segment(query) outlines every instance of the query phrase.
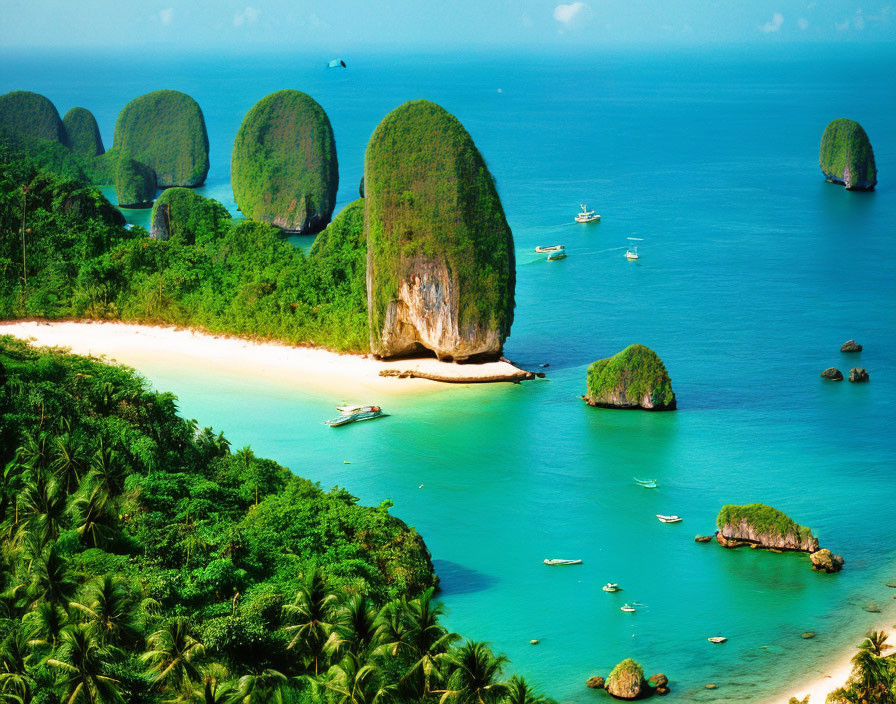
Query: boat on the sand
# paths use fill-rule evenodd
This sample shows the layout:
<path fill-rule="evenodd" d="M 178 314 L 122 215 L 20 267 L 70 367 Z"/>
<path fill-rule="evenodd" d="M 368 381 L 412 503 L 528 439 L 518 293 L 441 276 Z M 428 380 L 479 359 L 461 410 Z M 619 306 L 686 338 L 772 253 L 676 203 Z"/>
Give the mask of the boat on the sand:
<path fill-rule="evenodd" d="M 543 563 L 550 566 L 571 565 L 582 564 L 582 559 L 545 559 Z"/>

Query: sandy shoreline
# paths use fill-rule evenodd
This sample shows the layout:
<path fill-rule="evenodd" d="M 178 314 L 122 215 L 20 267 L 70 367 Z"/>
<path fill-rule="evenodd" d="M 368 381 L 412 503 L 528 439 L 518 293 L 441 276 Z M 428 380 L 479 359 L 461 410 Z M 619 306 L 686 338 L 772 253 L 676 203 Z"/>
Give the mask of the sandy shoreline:
<path fill-rule="evenodd" d="M 102 321 L 28 321 L 0 322 L 0 334 L 31 341 L 38 346 L 69 348 L 75 354 L 100 357 L 139 369 L 149 364 L 193 362 L 243 376 L 275 379 L 292 387 L 344 393 L 380 392 L 398 394 L 441 390 L 449 385 L 443 382 L 464 383 L 506 382 L 523 380 L 530 374 L 504 361 L 476 364 L 455 364 L 428 358 L 377 360 L 368 355 L 342 354 L 318 348 L 296 347 L 276 342 L 257 342 L 235 337 L 198 332 L 188 329 Z"/>
<path fill-rule="evenodd" d="M 857 651 L 857 647 L 862 641 L 861 633 L 853 645 L 828 660 L 828 665 L 824 666 L 819 675 L 813 679 L 794 686 L 784 691 L 779 695 L 765 700 L 763 704 L 787 704 L 790 697 L 795 697 L 801 702 L 809 694 L 809 704 L 824 704 L 828 694 L 844 685 L 852 672 L 852 665 L 851 660 Z M 896 610 L 888 604 L 872 627 L 868 628 L 866 632 L 874 630 L 885 631 L 891 635 L 890 642 L 896 648 Z"/>

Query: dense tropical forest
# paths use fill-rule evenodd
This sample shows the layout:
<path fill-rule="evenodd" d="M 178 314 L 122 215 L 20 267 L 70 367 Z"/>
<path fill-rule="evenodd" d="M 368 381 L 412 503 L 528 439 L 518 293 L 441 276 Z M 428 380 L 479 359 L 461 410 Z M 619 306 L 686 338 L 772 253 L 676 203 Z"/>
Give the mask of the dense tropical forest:
<path fill-rule="evenodd" d="M 2 338 L 0 342 L 0 453 L 4 469 L 0 513 L 0 701 L 17 703 L 198 702 L 208 703 L 429 701 L 530 703 L 545 701 L 517 677 L 501 680 L 503 660 L 482 643 L 462 641 L 439 624 L 440 607 L 432 597 L 437 581 L 424 543 L 414 530 L 389 514 L 390 501 L 369 509 L 340 487 L 329 492 L 244 448 L 234 453 L 223 435 L 180 418 L 174 396 L 150 391 L 142 379 L 128 370 Z"/>
<path fill-rule="evenodd" d="M 149 323 L 187 325 L 213 331 L 327 347 L 344 351 L 369 350 L 365 278 L 366 254 L 361 201 L 347 206 L 319 237 L 308 256 L 281 237 L 277 229 L 260 223 L 226 218 L 184 217 L 190 228 L 189 236 L 173 224 L 182 235 L 165 240 L 150 239 L 142 228 L 126 229 L 120 212 L 106 201 L 98 189 L 73 178 L 41 169 L 29 159 L 7 147 L 0 151 L 0 318 L 41 317 L 51 319 L 81 317 Z"/>

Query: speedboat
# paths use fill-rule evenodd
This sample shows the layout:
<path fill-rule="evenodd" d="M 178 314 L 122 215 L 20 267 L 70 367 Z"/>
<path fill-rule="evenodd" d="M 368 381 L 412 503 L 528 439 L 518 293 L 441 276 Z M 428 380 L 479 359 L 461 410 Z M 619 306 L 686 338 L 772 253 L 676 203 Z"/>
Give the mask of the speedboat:
<path fill-rule="evenodd" d="M 634 612 L 636 611 L 635 607 L 629 604 L 626 604 L 621 607 L 621 611 L 628 613 Z"/>
<path fill-rule="evenodd" d="M 675 523 L 680 522 L 683 520 L 680 516 L 674 515 L 667 515 L 657 514 L 656 516 L 660 522 L 667 523 Z"/>
<path fill-rule="evenodd" d="M 727 641 L 727 637 L 718 636 L 716 637 L 710 637 L 709 636 L 708 641 L 716 644 L 723 643 Z"/>
<path fill-rule="evenodd" d="M 564 245 L 555 245 L 551 246 L 535 246 L 535 253 L 548 253 L 561 250 L 565 248 Z"/>
<path fill-rule="evenodd" d="M 565 248 L 562 247 L 558 250 L 549 252 L 546 257 L 547 261 L 559 260 L 567 257 Z"/>
<path fill-rule="evenodd" d="M 582 223 L 587 223 L 601 220 L 600 219 L 600 215 L 596 214 L 594 210 L 588 210 L 586 205 L 580 203 L 581 211 L 574 218 L 575 222 Z"/>
<path fill-rule="evenodd" d="M 335 418 L 325 421 L 325 424 L 331 427 L 339 427 L 350 423 L 382 417 L 384 415 L 380 407 L 372 405 L 369 409 L 354 413 L 345 414 Z"/>
<path fill-rule="evenodd" d="M 654 479 L 645 480 L 634 478 L 634 481 L 641 486 L 645 488 L 649 488 L 653 489 L 658 487 L 658 482 Z"/>
<path fill-rule="evenodd" d="M 618 583 L 608 583 L 602 587 L 603 591 L 608 592 L 615 592 L 620 590 Z"/>
<path fill-rule="evenodd" d="M 582 564 L 582 559 L 545 559 L 543 563 L 550 566 L 569 565 L 573 565 Z"/>

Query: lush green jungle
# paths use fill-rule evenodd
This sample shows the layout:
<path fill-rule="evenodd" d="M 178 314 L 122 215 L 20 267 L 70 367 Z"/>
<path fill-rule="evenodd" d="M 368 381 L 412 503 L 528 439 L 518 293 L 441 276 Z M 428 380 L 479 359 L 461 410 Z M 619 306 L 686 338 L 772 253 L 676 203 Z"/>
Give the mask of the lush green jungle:
<path fill-rule="evenodd" d="M 75 178 L 43 170 L 12 148 L 0 149 L 0 318 L 40 317 L 53 319 L 74 317 L 195 326 L 211 331 L 322 346 L 343 351 L 369 350 L 365 275 L 366 257 L 362 201 L 347 206 L 319 237 L 309 255 L 280 238 L 278 229 L 260 223 L 213 217 L 197 200 L 196 213 L 184 212 L 183 219 L 190 231 L 171 222 L 172 231 L 181 233 L 165 241 L 148 238 L 143 228 L 126 229 L 120 213 L 94 188 Z"/>

